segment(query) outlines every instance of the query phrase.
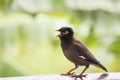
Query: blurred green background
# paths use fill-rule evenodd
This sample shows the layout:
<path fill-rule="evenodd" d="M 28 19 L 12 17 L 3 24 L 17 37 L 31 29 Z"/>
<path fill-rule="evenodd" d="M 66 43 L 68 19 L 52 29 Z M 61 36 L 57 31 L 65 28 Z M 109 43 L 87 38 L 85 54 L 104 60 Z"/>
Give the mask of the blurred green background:
<path fill-rule="evenodd" d="M 74 65 L 65 58 L 60 47 L 60 43 L 59 38 L 56 38 L 56 32 L 54 32 L 54 30 L 59 28 L 62 26 L 70 26 L 74 29 L 76 38 L 83 42 L 102 64 L 111 72 L 119 72 L 120 70 L 120 0 L 0 0 L 0 77 L 17 76 L 28 75 L 51 74 L 58 74 L 67 72 L 70 68 L 74 67 Z M 89 66 L 91 67 L 86 71 L 89 72 L 102 72 L 102 70 L 93 66 Z M 80 67 L 76 72 L 80 72 L 83 67 Z"/>

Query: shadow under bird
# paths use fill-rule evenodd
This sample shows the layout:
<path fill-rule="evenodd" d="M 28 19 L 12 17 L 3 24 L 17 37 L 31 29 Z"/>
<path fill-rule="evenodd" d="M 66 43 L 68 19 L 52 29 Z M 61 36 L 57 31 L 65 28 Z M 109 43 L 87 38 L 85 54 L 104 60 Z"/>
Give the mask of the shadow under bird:
<path fill-rule="evenodd" d="M 89 66 L 89 65 L 93 65 L 102 69 L 107 72 L 107 69 L 96 59 L 93 55 L 85 46 L 86 45 L 84 45 L 79 41 L 75 39 L 73 35 L 74 35 L 74 33 L 72 29 L 73 28 L 67 27 L 62 27 L 58 30 L 55 30 L 61 33 L 60 34 L 56 36 L 60 38 L 61 46 L 64 54 L 66 58 L 70 61 L 75 64 L 75 67 L 70 70 L 65 74 L 61 74 L 63 75 L 70 76 L 77 78 L 81 78 L 82 80 L 82 77 L 86 77 L 86 75 L 84 75 L 84 73 L 87 69 Z M 74 72 L 72 72 L 80 66 L 85 66 L 84 70 L 78 75 L 74 74 Z"/>

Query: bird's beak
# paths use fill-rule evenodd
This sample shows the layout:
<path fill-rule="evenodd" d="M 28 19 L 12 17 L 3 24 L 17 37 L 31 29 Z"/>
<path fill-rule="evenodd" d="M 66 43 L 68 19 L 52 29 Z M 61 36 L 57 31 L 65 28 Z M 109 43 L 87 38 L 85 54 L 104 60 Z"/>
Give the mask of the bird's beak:
<path fill-rule="evenodd" d="M 56 30 L 54 31 L 60 32 L 60 30 Z"/>
<path fill-rule="evenodd" d="M 60 34 L 59 34 L 55 37 L 60 37 L 62 35 Z M 54 30 L 56 31 L 61 33 L 61 31 L 59 30 Z"/>

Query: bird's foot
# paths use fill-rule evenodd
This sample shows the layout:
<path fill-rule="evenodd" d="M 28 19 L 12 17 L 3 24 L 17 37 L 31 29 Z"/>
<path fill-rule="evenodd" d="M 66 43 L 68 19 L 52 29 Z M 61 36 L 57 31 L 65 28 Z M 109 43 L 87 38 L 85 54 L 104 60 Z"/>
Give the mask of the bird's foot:
<path fill-rule="evenodd" d="M 74 71 L 73 73 L 68 73 L 70 72 L 63 74 L 60 75 L 63 76 L 73 76 L 74 75 Z"/>
<path fill-rule="evenodd" d="M 87 74 L 83 75 L 73 75 L 71 76 L 76 78 L 74 79 L 77 80 L 77 78 L 80 78 L 82 80 L 84 79 L 82 78 L 87 76 Z"/>

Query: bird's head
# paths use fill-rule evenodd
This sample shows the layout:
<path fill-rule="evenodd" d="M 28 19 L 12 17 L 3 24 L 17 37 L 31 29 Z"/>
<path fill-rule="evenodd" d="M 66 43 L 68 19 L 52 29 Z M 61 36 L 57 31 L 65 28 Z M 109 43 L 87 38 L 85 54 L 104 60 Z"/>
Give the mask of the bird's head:
<path fill-rule="evenodd" d="M 63 38 L 68 38 L 73 37 L 74 32 L 73 32 L 72 28 L 68 27 L 61 27 L 60 29 L 56 30 L 56 31 L 60 32 L 60 34 L 56 36 L 58 37 Z"/>

